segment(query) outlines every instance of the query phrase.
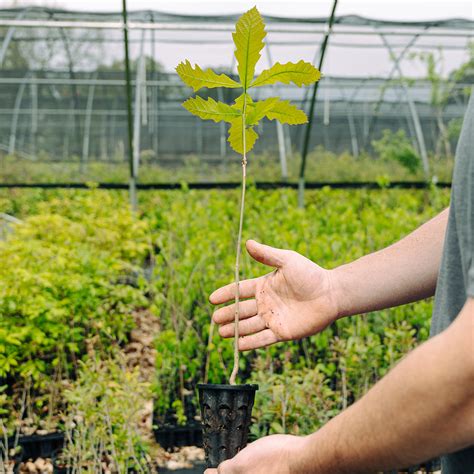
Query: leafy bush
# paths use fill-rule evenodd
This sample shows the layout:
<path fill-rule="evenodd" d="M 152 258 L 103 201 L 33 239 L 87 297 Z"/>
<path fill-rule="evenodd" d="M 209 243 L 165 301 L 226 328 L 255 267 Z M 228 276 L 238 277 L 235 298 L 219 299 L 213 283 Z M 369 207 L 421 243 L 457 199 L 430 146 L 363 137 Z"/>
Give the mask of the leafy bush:
<path fill-rule="evenodd" d="M 102 361 L 92 358 L 80 363 L 77 379 L 71 388 L 65 390 L 65 398 L 68 403 L 66 438 L 65 448 L 62 457 L 62 462 L 74 472 L 94 473 L 103 471 L 104 464 L 108 466 L 111 472 L 150 472 L 147 468 L 148 460 L 146 456 L 147 447 L 138 431 L 141 410 L 149 397 L 149 384 L 140 380 L 138 370 L 128 371 L 119 357 L 116 355 L 109 359 Z"/>
<path fill-rule="evenodd" d="M 420 158 L 407 137 L 404 130 L 399 130 L 395 133 L 388 129 L 384 129 L 381 139 L 372 141 L 373 148 L 382 160 L 398 162 L 412 174 L 414 174 L 420 169 Z"/>
<path fill-rule="evenodd" d="M 36 407 L 44 413 L 52 409 L 46 404 L 52 380 L 73 377 L 79 360 L 86 354 L 91 345 L 104 352 L 126 338 L 132 326 L 131 312 L 135 307 L 147 304 L 140 279 L 140 267 L 149 249 L 148 225 L 138 220 L 124 206 L 111 212 L 116 200 L 111 196 L 91 190 L 90 194 L 81 194 L 69 199 L 53 199 L 47 204 L 38 205 L 38 214 L 15 226 L 14 231 L 0 245 L 0 313 L 0 379 L 6 380 L 9 386 L 24 386 L 31 383 L 38 396 L 35 401 Z M 135 288 L 126 282 L 130 276 L 135 276 Z M 39 393 L 45 394 L 45 399 L 40 398 Z M 62 402 L 58 393 L 56 402 Z"/>

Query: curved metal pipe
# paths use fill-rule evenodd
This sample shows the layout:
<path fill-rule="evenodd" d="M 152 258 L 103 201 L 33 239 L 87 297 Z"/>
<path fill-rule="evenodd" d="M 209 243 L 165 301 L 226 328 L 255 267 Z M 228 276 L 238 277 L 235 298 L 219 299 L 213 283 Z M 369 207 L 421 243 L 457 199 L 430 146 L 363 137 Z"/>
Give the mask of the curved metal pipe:
<path fill-rule="evenodd" d="M 15 150 L 16 140 L 16 136 L 18 123 L 19 111 L 24 93 L 27 84 L 27 80 L 23 80 L 20 85 L 15 99 L 14 110 L 11 126 L 8 151 L 10 155 L 14 154 Z M 28 72 L 24 79 L 27 79 L 30 74 Z"/>
<path fill-rule="evenodd" d="M 4 59 L 6 55 L 6 52 L 10 43 L 13 38 L 16 29 L 16 25 L 12 25 L 8 30 L 4 39 L 2 45 L 0 49 L 0 68 L 2 67 Z M 16 20 L 22 20 L 22 19 L 28 12 L 33 7 L 26 7 L 23 11 L 22 10 L 16 18 Z"/>
<path fill-rule="evenodd" d="M 418 144 L 418 146 L 426 178 L 429 179 L 430 175 L 430 170 L 426 148 L 424 137 L 417 110 L 406 83 L 402 80 L 401 83 L 403 89 L 408 103 L 413 122 Z M 382 40 L 386 46 L 391 56 L 393 55 L 393 50 L 382 32 L 380 35 Z M 395 66 L 401 79 L 403 79 L 403 74 L 400 66 L 399 61 L 395 61 L 394 67 Z"/>

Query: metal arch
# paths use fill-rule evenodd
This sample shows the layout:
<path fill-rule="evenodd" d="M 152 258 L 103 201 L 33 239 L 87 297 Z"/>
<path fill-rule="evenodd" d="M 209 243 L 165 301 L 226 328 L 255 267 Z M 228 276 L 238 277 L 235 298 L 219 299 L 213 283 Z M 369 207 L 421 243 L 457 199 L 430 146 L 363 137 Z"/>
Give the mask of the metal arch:
<path fill-rule="evenodd" d="M 18 125 L 19 111 L 24 93 L 27 83 L 27 79 L 30 75 L 29 71 L 20 85 L 15 99 L 14 110 L 11 126 L 9 142 L 8 151 L 10 155 L 14 154 L 15 150 L 16 140 L 17 127 Z"/>
<path fill-rule="evenodd" d="M 9 28 L 0 49 L 0 68 L 2 67 L 4 59 L 6 55 L 6 52 L 11 41 L 12 40 L 15 33 L 16 27 L 17 26 L 13 25 L 9 27 Z M 33 7 L 29 6 L 22 10 L 16 18 L 16 20 L 22 20 L 22 19 L 28 12 Z"/>
<path fill-rule="evenodd" d="M 428 179 L 430 175 L 430 171 L 426 147 L 419 117 L 415 105 L 408 88 L 404 81 L 402 80 L 401 83 L 403 89 L 409 106 L 418 143 L 419 150 L 423 165 L 425 176 Z M 384 33 L 380 33 L 380 37 L 386 46 L 391 56 L 393 55 L 393 50 L 385 37 Z M 403 79 L 403 75 L 399 62 L 395 62 L 394 66 L 395 66 L 400 78 Z"/>
<path fill-rule="evenodd" d="M 396 64 L 399 64 L 411 47 L 415 44 L 417 40 L 421 37 L 422 33 L 418 32 L 420 33 L 415 34 L 411 40 L 406 44 L 404 48 L 396 58 L 393 52 L 393 45 L 390 51 L 389 48 L 389 53 L 393 60 L 394 64 L 390 72 L 386 81 L 386 84 L 390 82 L 394 75 L 397 70 Z M 371 120 L 368 126 L 366 135 L 364 138 L 364 147 L 368 146 L 368 141 L 370 138 L 371 132 L 374 126 L 374 123 L 382 102 L 385 95 L 386 87 L 382 87 L 381 90 L 380 96 L 373 111 Z M 383 46 L 387 49 L 385 42 Z"/>

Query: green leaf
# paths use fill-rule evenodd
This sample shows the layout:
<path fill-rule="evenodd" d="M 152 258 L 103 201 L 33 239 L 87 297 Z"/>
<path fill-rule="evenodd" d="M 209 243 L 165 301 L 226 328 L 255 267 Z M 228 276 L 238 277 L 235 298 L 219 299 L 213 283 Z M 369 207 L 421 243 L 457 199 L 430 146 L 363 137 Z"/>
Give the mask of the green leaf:
<path fill-rule="evenodd" d="M 246 96 L 246 109 L 247 113 L 249 112 L 249 108 L 253 107 L 254 102 L 250 95 L 248 94 L 241 94 L 240 96 L 236 98 L 232 107 L 240 111 L 243 111 L 244 105 L 244 96 Z"/>
<path fill-rule="evenodd" d="M 214 99 L 209 97 L 207 101 L 199 96 L 194 97 L 196 98 L 190 98 L 181 105 L 191 113 L 205 120 L 212 120 L 216 123 L 222 121 L 230 122 L 234 119 L 241 116 L 241 112 L 238 110 L 224 103 L 215 101 Z"/>
<path fill-rule="evenodd" d="M 240 154 L 244 154 L 243 139 L 242 119 L 238 118 L 231 122 L 231 126 L 229 130 L 229 134 L 228 141 L 233 150 Z M 245 134 L 245 138 L 246 144 L 245 149 L 245 153 L 249 152 L 253 147 L 259 135 L 254 131 L 253 127 L 246 127 Z"/>
<path fill-rule="evenodd" d="M 279 101 L 279 98 L 275 97 L 271 97 L 264 100 L 253 103 L 251 109 L 248 113 L 246 119 L 246 123 L 249 125 L 255 125 L 268 114 Z"/>
<path fill-rule="evenodd" d="M 253 79 L 256 64 L 261 56 L 260 52 L 264 46 L 263 40 L 266 35 L 265 28 L 262 18 L 256 7 L 255 6 L 240 17 L 236 24 L 236 30 L 233 34 L 234 43 L 236 47 L 235 54 L 237 62 L 237 67 L 242 87 L 246 91 Z"/>
<path fill-rule="evenodd" d="M 196 64 L 194 69 L 188 59 L 184 62 L 181 62 L 176 68 L 177 73 L 185 84 L 192 88 L 195 92 L 204 87 L 211 88 L 223 87 L 230 88 L 238 88 L 242 86 L 239 83 L 224 74 L 219 75 L 210 69 L 202 70 L 199 65 Z"/>
<path fill-rule="evenodd" d="M 308 121 L 307 117 L 304 111 L 301 110 L 289 101 L 284 101 L 278 100 L 273 106 L 270 111 L 266 112 L 266 116 L 270 121 L 275 119 L 284 124 L 288 124 L 293 125 L 305 123 Z"/>
<path fill-rule="evenodd" d="M 289 84 L 292 82 L 299 87 L 303 85 L 309 85 L 319 80 L 321 76 L 320 71 L 310 63 L 301 60 L 297 63 L 290 62 L 283 64 L 277 62 L 269 69 L 264 70 L 250 85 L 250 87 L 255 87 L 273 84 L 280 82 L 285 84 Z"/>

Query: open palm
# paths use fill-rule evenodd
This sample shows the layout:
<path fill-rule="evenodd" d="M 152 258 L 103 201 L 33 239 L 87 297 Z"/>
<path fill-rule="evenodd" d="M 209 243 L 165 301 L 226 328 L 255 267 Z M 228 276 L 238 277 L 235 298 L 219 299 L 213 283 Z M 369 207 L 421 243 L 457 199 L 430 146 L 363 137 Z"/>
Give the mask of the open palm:
<path fill-rule="evenodd" d="M 246 246 L 250 255 L 259 262 L 275 268 L 271 273 L 258 278 L 245 280 L 240 283 L 240 301 L 239 342 L 239 350 L 250 350 L 270 345 L 276 342 L 303 338 L 318 333 L 337 318 L 337 307 L 332 288 L 331 273 L 305 257 L 293 251 L 278 249 L 249 240 Z M 215 311 L 212 319 L 220 326 L 219 333 L 224 337 L 234 337 L 235 302 Z M 235 299 L 235 283 L 216 290 L 210 297 L 210 302 L 214 304 L 227 303 Z"/>

